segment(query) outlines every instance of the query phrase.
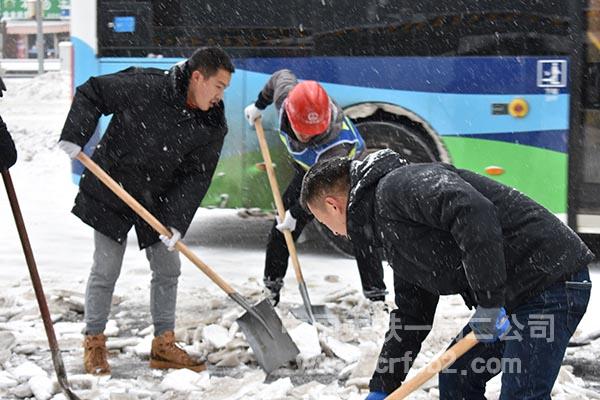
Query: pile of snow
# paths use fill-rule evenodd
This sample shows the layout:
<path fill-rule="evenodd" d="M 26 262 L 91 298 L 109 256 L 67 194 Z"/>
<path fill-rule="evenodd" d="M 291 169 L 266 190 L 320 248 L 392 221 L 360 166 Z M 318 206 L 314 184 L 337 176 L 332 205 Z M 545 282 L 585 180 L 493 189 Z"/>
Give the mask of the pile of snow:
<path fill-rule="evenodd" d="M 20 161 L 30 161 L 40 153 L 46 153 L 55 148 L 70 106 L 70 81 L 67 75 L 57 72 L 50 72 L 34 78 L 24 79 L 8 78 L 3 80 L 8 88 L 0 102 L 0 113 L 10 132 L 17 147 Z"/>
<path fill-rule="evenodd" d="M 313 326 L 295 319 L 289 309 L 298 305 L 283 301 L 277 310 L 286 328 L 300 350 L 295 362 L 278 369 L 268 379 L 257 364 L 253 354 L 235 320 L 242 312 L 228 297 L 212 288 L 196 293 L 196 314 L 179 318 L 176 336 L 180 345 L 191 354 L 209 362 L 209 370 L 199 373 L 186 370 L 157 371 L 146 368 L 152 336 L 152 326 L 130 329 L 136 322 L 136 314 L 131 314 L 126 310 L 143 307 L 136 298 L 121 298 L 116 311 L 121 318 L 109 320 L 108 343 L 113 376 L 100 378 L 82 374 L 81 359 L 82 324 L 63 321 L 77 307 L 64 301 L 64 296 L 74 297 L 73 292 L 52 295 L 50 305 L 56 322 L 56 331 L 72 378 L 71 384 L 83 398 L 111 399 L 183 398 L 240 399 L 362 399 L 366 395 L 369 380 L 374 370 L 388 320 L 388 314 L 383 303 L 368 303 L 355 288 L 341 287 L 329 295 L 328 309 L 342 322 L 333 326 L 318 323 Z M 35 303 L 30 291 L 15 288 L 0 298 L 0 303 L 14 303 L 13 308 L 0 308 L 0 318 L 11 322 L 0 324 L 0 336 L 9 348 L 8 357 L 3 360 L 0 375 L 0 398 L 62 399 L 59 388 L 54 377 L 41 322 L 32 318 Z M 409 376 L 433 360 L 470 316 L 458 296 L 443 298 L 432 332 L 425 342 Z M 565 400 L 585 399 L 600 399 L 597 388 L 573 374 L 571 366 L 563 366 L 553 392 L 554 398 Z M 412 397 L 416 399 L 439 399 L 437 377 L 422 386 Z M 255 280 L 249 280 L 235 288 L 254 303 L 263 297 Z M 600 356 L 600 340 L 596 337 L 587 346 L 569 349 L 569 353 L 582 352 L 591 360 Z M 487 398 L 498 398 L 500 391 L 500 376 L 488 383 Z"/>
<path fill-rule="evenodd" d="M 28 103 L 33 106 L 39 103 L 68 100 L 71 94 L 69 75 L 59 72 L 47 72 L 33 78 L 21 80 L 15 85 L 7 84 L 7 98 L 10 98 L 17 102 Z M 4 81 L 12 82 L 10 78 Z"/>

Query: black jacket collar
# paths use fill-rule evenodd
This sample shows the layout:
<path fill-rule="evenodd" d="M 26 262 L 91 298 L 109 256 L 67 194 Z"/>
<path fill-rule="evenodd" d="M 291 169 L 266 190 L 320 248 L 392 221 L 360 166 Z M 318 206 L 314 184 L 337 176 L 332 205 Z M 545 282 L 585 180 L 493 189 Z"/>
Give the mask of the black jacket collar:
<path fill-rule="evenodd" d="M 194 118 L 210 125 L 222 124 L 221 117 L 224 112 L 224 105 L 222 100 L 208 111 L 203 111 L 199 109 L 191 109 L 186 106 L 187 100 L 188 89 L 191 76 L 191 71 L 186 60 L 176 64 L 167 71 L 168 77 L 163 91 L 165 99 L 176 109 L 181 112 L 182 117 L 182 121 L 190 118 Z"/>
<path fill-rule="evenodd" d="M 408 164 L 401 156 L 389 149 L 385 149 L 373 153 L 369 155 L 362 161 L 352 161 L 350 171 L 350 183 L 351 187 L 348 200 L 347 213 L 347 228 L 349 236 L 359 240 L 368 240 L 378 244 L 378 240 L 372 227 L 376 188 L 380 180 L 386 175 L 392 171 Z"/>
<path fill-rule="evenodd" d="M 183 61 L 174 65 L 166 73 L 168 76 L 163 92 L 166 100 L 178 109 L 186 109 L 187 93 L 189 84 L 189 80 L 191 75 L 187 62 Z"/>

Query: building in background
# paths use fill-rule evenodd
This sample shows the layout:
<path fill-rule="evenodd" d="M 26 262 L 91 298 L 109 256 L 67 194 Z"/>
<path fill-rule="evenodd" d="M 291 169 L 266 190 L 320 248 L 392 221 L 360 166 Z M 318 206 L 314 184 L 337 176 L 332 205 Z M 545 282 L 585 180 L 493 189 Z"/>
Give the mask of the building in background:
<path fill-rule="evenodd" d="M 35 0 L 0 0 L 0 13 L 1 17 L 0 28 L 0 58 L 37 58 L 36 44 L 36 37 Z M 70 0 L 42 0 L 43 18 L 43 29 L 45 44 L 45 58 L 58 58 L 58 42 L 69 40 L 70 34 Z"/>

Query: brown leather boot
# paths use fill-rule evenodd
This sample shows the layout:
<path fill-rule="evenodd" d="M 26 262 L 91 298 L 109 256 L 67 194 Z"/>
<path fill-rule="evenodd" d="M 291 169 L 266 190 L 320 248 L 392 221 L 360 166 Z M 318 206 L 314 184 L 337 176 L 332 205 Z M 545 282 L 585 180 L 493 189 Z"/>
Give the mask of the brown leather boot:
<path fill-rule="evenodd" d="M 200 372 L 206 370 L 206 365 L 202 362 L 193 359 L 183 350 L 176 345 L 173 331 L 168 331 L 153 339 L 150 357 L 150 367 L 157 369 L 177 369 L 186 368 L 196 372 Z"/>
<path fill-rule="evenodd" d="M 106 375 L 111 373 L 110 367 L 107 360 L 106 336 L 103 334 L 99 334 L 95 335 L 86 335 L 84 341 L 84 366 L 86 373 L 97 375 Z"/>

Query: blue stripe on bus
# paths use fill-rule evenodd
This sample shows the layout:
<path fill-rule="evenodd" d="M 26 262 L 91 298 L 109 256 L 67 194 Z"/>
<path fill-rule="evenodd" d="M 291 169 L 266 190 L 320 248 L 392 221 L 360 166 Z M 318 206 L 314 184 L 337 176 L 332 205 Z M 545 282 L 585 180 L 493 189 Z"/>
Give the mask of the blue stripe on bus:
<path fill-rule="evenodd" d="M 347 107 L 353 104 L 358 104 L 368 102 L 380 102 L 398 105 L 414 113 L 429 124 L 440 135 L 459 133 L 466 134 L 479 134 L 499 132 L 517 132 L 559 130 L 567 130 L 569 125 L 568 117 L 569 103 L 569 95 L 548 96 L 544 95 L 526 95 L 522 96 L 508 95 L 488 95 L 411 92 L 366 88 L 357 89 L 346 86 L 325 84 L 325 88 L 334 99 L 343 99 L 342 106 Z M 523 118 L 516 118 L 509 115 L 492 115 L 492 105 L 496 103 L 506 104 L 518 97 L 525 99 L 529 105 L 529 113 Z"/>
<path fill-rule="evenodd" d="M 299 58 L 251 58 L 234 60 L 237 68 L 261 73 L 270 74 L 280 69 L 287 68 L 295 72 L 300 79 L 307 79 L 342 85 L 410 91 L 482 94 L 537 94 L 544 93 L 544 89 L 537 86 L 538 60 L 567 60 L 563 57 L 342 57 L 319 57 Z M 556 89 L 561 93 L 569 93 L 566 87 Z"/>
<path fill-rule="evenodd" d="M 463 137 L 481 139 L 492 140 L 543 148 L 559 152 L 565 153 L 567 152 L 568 130 L 557 130 L 555 131 L 518 132 L 501 133 L 466 135 L 462 134 L 456 135 L 445 135 L 448 136 Z"/>
<path fill-rule="evenodd" d="M 551 60 L 567 60 L 563 57 L 317 57 L 299 58 L 251 58 L 233 60 L 236 68 L 269 75 L 278 70 L 286 68 L 293 70 L 300 79 L 308 79 L 335 84 L 396 90 L 426 92 L 482 94 L 544 94 L 544 89 L 537 86 L 538 61 Z M 129 65 L 143 65 L 154 64 L 158 67 L 167 68 L 171 64 L 181 60 L 176 58 L 152 59 L 135 57 L 129 58 L 101 57 L 101 63 L 114 64 L 123 64 L 123 68 Z M 568 93 L 568 88 L 556 88 L 560 94 Z"/>

